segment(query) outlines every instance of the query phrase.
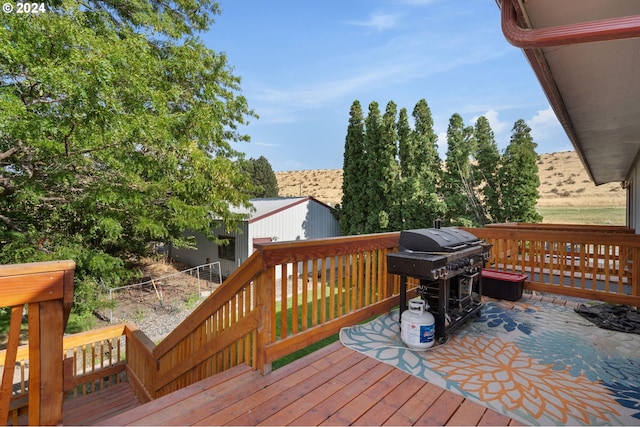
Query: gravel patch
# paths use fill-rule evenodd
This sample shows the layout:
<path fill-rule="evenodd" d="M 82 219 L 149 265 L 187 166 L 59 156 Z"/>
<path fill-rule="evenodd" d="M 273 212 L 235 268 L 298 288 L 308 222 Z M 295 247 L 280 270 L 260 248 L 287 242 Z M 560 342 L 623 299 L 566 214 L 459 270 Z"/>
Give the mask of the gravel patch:
<path fill-rule="evenodd" d="M 195 308 L 196 307 L 189 308 L 185 306 L 180 307 L 162 308 L 157 309 L 154 313 L 144 317 L 139 322 L 134 322 L 138 328 L 144 332 L 152 341 L 157 343 L 165 337 L 177 327 L 180 323 L 184 321 Z"/>

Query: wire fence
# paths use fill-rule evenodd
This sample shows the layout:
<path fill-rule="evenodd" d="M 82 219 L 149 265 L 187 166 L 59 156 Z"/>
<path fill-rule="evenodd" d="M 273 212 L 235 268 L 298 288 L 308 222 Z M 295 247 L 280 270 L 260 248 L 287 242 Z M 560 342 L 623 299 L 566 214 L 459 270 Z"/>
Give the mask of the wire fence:
<path fill-rule="evenodd" d="M 141 282 L 129 285 L 108 289 L 109 299 L 109 308 L 108 319 L 110 323 L 134 320 L 136 313 L 141 313 L 146 309 L 150 308 L 155 310 L 161 308 L 169 309 L 186 302 L 194 297 L 201 298 L 208 296 L 218 287 L 222 284 L 222 279 L 220 261 L 194 267 L 175 273 L 155 278 L 146 278 Z"/>

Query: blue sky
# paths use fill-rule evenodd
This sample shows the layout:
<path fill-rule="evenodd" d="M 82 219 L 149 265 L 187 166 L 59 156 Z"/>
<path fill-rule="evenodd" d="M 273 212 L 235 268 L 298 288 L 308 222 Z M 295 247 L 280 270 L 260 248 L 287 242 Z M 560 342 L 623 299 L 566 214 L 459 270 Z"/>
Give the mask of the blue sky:
<path fill-rule="evenodd" d="M 252 157 L 266 156 L 275 171 L 341 168 L 350 107 L 355 99 L 361 103 L 365 116 L 372 101 L 378 102 L 382 113 L 390 100 L 411 112 L 418 101 L 424 97 L 430 107 L 442 157 L 446 151 L 446 131 L 450 117 L 456 112 L 462 116 L 466 125 L 473 125 L 481 114 L 489 119 L 500 150 L 507 146 L 513 125 L 519 119 L 524 119 L 532 130 L 539 154 L 573 149 L 557 120 L 522 51 L 506 42 L 500 28 L 500 12 L 494 0 L 219 0 L 222 10 L 208 33 L 201 35 L 207 47 L 226 54 L 233 73 L 241 78 L 242 94 L 259 117 L 240 130 L 251 136 L 251 142 L 234 147 Z"/>

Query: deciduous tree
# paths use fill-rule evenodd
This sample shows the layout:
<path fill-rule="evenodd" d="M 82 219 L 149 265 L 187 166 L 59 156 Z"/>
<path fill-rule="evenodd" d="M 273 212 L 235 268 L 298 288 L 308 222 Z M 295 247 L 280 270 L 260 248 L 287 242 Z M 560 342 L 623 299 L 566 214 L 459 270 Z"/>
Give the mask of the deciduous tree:
<path fill-rule="evenodd" d="M 0 199 L 0 263 L 24 262 L 48 259 L 71 258 L 77 262 L 76 309 L 90 309 L 99 280 L 109 286 L 119 285 L 128 276 L 124 261 L 148 253 L 149 242 L 157 241 L 187 244 L 180 234 L 187 229 L 208 233 L 219 218 L 231 226 L 236 217 L 228 207 L 247 205 L 249 180 L 237 164 L 242 155 L 233 144 L 249 140 L 236 129 L 253 115 L 240 91 L 240 79 L 232 74 L 225 56 L 205 47 L 196 34 L 208 28 L 220 7 L 211 0 L 190 0 L 126 2 L 66 0 L 49 4 L 48 12 L 34 15 L 4 14 L 0 28 Z"/>

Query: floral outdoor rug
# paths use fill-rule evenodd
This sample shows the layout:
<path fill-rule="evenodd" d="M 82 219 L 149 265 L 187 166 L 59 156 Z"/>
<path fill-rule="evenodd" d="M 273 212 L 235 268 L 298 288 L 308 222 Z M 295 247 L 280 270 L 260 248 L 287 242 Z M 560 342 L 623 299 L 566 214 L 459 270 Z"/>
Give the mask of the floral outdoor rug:
<path fill-rule="evenodd" d="M 344 345 L 481 404 L 528 425 L 640 425 L 640 339 L 637 335 L 601 329 L 578 315 L 572 308 L 548 302 L 527 301 L 511 302 L 488 299 L 482 308 L 481 315 L 451 333 L 447 343 L 422 351 L 409 350 L 401 340 L 397 310 L 379 317 L 369 323 L 342 329 L 340 339 Z"/>

